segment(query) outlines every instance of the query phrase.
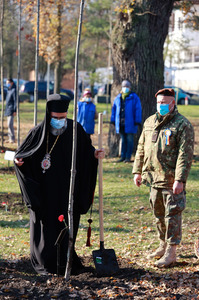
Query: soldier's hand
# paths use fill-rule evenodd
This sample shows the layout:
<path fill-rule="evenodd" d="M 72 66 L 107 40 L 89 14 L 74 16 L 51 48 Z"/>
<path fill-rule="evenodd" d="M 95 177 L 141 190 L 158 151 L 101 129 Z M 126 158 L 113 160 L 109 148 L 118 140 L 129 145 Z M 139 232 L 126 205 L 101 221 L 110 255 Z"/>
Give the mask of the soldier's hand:
<path fill-rule="evenodd" d="M 14 161 L 16 165 L 20 167 L 20 166 L 24 164 L 23 158 L 15 158 Z"/>
<path fill-rule="evenodd" d="M 140 186 L 142 183 L 142 179 L 141 174 L 135 174 L 134 177 L 134 182 L 136 186 L 140 187 Z"/>
<path fill-rule="evenodd" d="M 176 194 L 180 194 L 183 190 L 183 182 L 175 181 L 173 185 L 173 193 Z"/>

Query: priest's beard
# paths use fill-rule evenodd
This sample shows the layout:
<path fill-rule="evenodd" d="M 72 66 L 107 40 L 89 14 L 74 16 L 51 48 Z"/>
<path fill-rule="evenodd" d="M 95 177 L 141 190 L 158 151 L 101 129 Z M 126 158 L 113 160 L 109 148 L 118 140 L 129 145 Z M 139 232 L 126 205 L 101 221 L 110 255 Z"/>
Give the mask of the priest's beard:
<path fill-rule="evenodd" d="M 66 120 L 65 124 L 62 128 L 58 129 L 56 129 L 51 126 L 50 127 L 50 132 L 55 136 L 61 135 L 66 129 L 67 127 L 67 120 Z"/>

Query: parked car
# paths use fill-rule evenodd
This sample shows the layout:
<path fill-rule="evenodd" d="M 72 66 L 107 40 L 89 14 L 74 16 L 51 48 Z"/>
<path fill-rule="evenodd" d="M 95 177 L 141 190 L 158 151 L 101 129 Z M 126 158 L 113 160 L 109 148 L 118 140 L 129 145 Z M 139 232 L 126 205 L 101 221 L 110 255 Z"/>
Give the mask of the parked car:
<path fill-rule="evenodd" d="M 70 97 L 71 101 L 72 100 L 74 99 L 74 95 L 73 91 L 72 91 L 68 89 L 60 88 L 60 94 L 64 94 Z"/>
<path fill-rule="evenodd" d="M 19 88 L 24 84 L 26 83 L 26 80 L 22 79 L 19 79 Z M 16 86 L 17 86 L 17 78 L 13 78 L 13 80 Z"/>
<path fill-rule="evenodd" d="M 88 89 L 92 91 L 92 96 L 95 97 L 93 96 L 97 95 L 98 91 L 98 86 L 94 85 L 91 89 L 91 86 L 89 85 L 87 86 L 85 86 L 83 91 L 81 92 L 81 96 L 82 96 L 85 89 Z"/>
<path fill-rule="evenodd" d="M 187 96 L 188 100 L 189 105 L 190 103 L 190 98 L 191 98 L 189 93 L 187 92 L 186 92 L 180 88 L 173 86 L 165 86 L 165 88 L 170 88 L 174 89 L 175 93 L 175 99 L 177 104 L 185 104 L 185 99 Z"/>
<path fill-rule="evenodd" d="M 7 91 L 7 87 L 5 85 L 3 89 L 4 91 L 4 101 L 6 99 Z M 0 101 L 2 101 L 1 94 L 1 86 L 0 89 Z"/>
<path fill-rule="evenodd" d="M 20 87 L 20 91 L 19 93 L 21 97 L 26 94 L 30 95 L 29 96 L 29 101 L 32 102 L 34 101 L 34 95 L 35 81 L 27 81 Z M 47 81 L 38 81 L 38 99 L 46 99 L 47 85 Z M 72 91 L 67 89 L 63 89 L 61 88 L 59 93 L 66 94 L 72 99 L 70 100 L 74 99 L 74 95 Z M 49 93 L 52 94 L 53 94 L 54 90 L 54 84 L 51 82 L 50 81 L 49 88 Z"/>
<path fill-rule="evenodd" d="M 110 84 L 107 86 L 107 84 L 103 84 L 105 85 L 100 86 L 98 90 L 98 95 L 106 95 L 107 93 L 107 88 L 108 86 L 108 93 L 110 97 L 111 95 L 111 90 L 112 84 Z"/>

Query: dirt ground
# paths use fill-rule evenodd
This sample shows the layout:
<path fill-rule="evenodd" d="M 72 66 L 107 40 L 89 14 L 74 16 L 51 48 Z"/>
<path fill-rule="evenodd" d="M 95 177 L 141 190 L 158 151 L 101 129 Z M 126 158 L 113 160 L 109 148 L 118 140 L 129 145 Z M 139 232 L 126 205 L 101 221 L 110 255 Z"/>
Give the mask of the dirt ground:
<path fill-rule="evenodd" d="M 36 274 L 33 270 L 29 258 L 9 261 L 0 261 L 0 300 L 9 299 L 17 300 L 20 299 L 199 299 L 199 271 L 188 272 L 177 271 L 169 273 L 159 272 L 150 272 L 138 267 L 135 262 L 134 265 L 126 259 L 122 259 L 118 258 L 119 272 L 112 276 L 98 277 L 96 271 L 91 267 L 87 267 L 84 273 L 71 276 L 69 281 L 66 281 L 64 277 L 52 276 L 41 276 Z M 81 257 L 82 261 L 85 266 L 89 266 L 93 257 Z"/>
<path fill-rule="evenodd" d="M 146 272 L 140 268 L 136 269 L 128 264 L 128 261 L 124 260 L 119 261 L 120 271 L 113 277 L 97 277 L 96 270 L 89 266 L 85 272 L 78 275 L 71 276 L 69 281 L 67 283 L 64 277 L 46 276 L 38 276 L 33 270 L 29 259 L 22 259 L 24 260 L 10 261 L 0 261 L 0 299 L 20 299 L 24 298 L 29 299 L 117 299 L 121 299 L 122 294 L 125 294 L 124 299 L 131 299 L 129 294 L 132 290 L 133 283 L 138 281 Z M 93 257 L 84 257 L 82 260 L 84 265 L 89 265 Z M 141 290 L 136 292 L 137 295 L 142 297 L 145 294 Z"/>

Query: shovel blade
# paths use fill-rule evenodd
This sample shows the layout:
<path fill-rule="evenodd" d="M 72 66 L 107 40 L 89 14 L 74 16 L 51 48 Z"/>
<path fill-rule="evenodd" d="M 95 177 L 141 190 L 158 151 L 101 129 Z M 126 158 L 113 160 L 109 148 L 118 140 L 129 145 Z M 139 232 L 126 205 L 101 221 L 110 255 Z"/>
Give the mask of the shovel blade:
<path fill-rule="evenodd" d="M 119 269 L 119 268 L 115 253 L 113 249 L 104 249 L 102 250 L 95 250 L 92 252 L 93 256 L 93 258 L 97 274 L 101 276 L 105 275 L 106 276 L 112 275 L 120 270 Z"/>

